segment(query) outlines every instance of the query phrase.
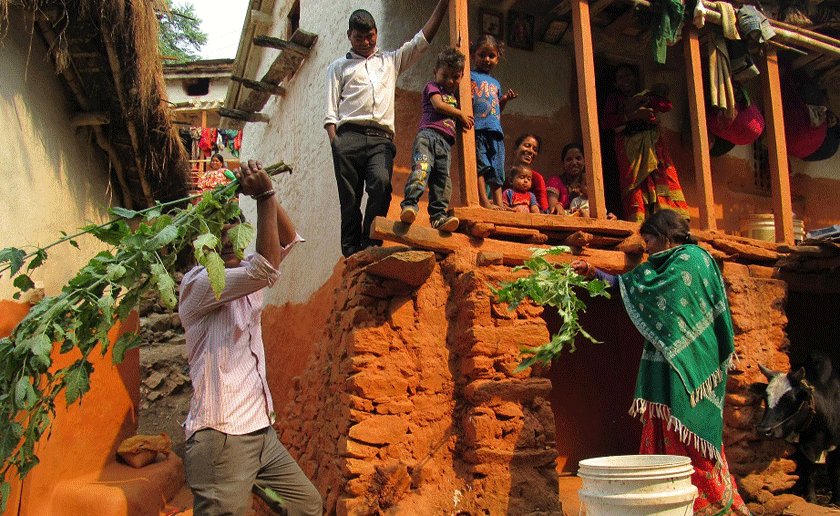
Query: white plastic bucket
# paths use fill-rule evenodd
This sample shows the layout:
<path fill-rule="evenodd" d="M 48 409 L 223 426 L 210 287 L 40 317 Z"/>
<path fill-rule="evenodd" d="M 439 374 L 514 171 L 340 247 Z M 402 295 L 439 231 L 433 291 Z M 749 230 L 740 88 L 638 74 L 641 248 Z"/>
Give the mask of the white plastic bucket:
<path fill-rule="evenodd" d="M 579 463 L 578 475 L 582 480 L 582 487 L 577 494 L 586 510 L 587 516 L 692 516 L 693 504 L 698 492 L 690 478 L 694 470 L 688 457 L 665 455 L 627 455 L 586 459 Z"/>

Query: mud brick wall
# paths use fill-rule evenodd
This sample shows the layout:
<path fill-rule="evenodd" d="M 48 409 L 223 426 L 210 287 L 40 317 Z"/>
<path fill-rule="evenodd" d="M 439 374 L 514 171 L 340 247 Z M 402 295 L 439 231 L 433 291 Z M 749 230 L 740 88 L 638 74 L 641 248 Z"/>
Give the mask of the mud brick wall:
<path fill-rule="evenodd" d="M 787 354 L 789 343 L 783 331 L 788 320 L 783 309 L 787 293 L 786 284 L 782 281 L 770 279 L 771 269 L 725 262 L 723 269 L 735 332 L 735 348 L 740 360 L 729 376 L 724 417 L 724 447 L 731 471 L 739 480 L 740 492 L 755 516 L 778 515 L 796 497 L 783 493 L 796 483 L 795 464 L 789 457 L 794 451 L 793 447 L 780 440 L 770 441 L 762 440 L 753 429 L 763 414 L 762 398 L 750 391 L 750 384 L 767 381 L 758 368 L 759 362 L 772 370 L 787 371 L 790 366 Z"/>
<path fill-rule="evenodd" d="M 327 514 L 352 515 L 389 513 L 485 515 L 508 514 L 538 515 L 558 513 L 553 415 L 545 397 L 551 389 L 548 379 L 531 377 L 531 372 L 514 374 L 520 344 L 538 344 L 547 341 L 548 334 L 537 307 L 524 307 L 512 313 L 491 303 L 488 285 L 511 277 L 509 268 L 498 266 L 476 268 L 424 251 L 390 248 L 359 253 L 348 261 L 332 315 L 305 371 L 295 382 L 293 400 L 278 417 L 281 439 L 325 497 Z"/>
<path fill-rule="evenodd" d="M 538 368 L 514 374 L 520 347 L 543 344 L 549 337 L 541 308 L 524 304 L 512 312 L 492 301 L 489 286 L 513 279 L 511 268 L 500 265 L 476 266 L 474 260 L 397 247 L 360 252 L 348 260 L 330 318 L 302 376 L 295 378 L 289 404 L 277 415 L 280 438 L 326 498 L 326 514 L 343 516 L 374 514 L 543 515 L 559 513 L 555 424 L 550 403 L 551 382 Z M 762 441 L 753 430 L 762 413 L 762 401 L 749 387 L 764 380 L 757 363 L 779 370 L 788 370 L 784 282 L 770 279 L 770 269 L 726 263 L 723 268 L 733 317 L 739 361 L 728 378 L 724 433 L 725 452 L 743 495 L 755 515 L 777 515 L 795 498 L 785 493 L 795 482 L 792 448 L 781 441 Z"/>

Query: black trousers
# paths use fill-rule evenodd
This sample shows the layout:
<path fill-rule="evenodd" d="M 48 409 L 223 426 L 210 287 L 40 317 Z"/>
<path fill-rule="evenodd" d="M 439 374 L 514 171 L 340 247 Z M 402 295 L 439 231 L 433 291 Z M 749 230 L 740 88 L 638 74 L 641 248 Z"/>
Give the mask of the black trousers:
<path fill-rule="evenodd" d="M 374 218 L 378 216 L 386 216 L 390 205 L 392 189 L 391 180 L 396 147 L 390 139 L 378 136 L 372 136 L 348 130 L 339 133 L 331 144 L 341 212 L 341 245 L 342 253 L 346 258 L 358 251 L 373 245 L 381 245 L 383 241 L 370 239 L 370 228 Z M 368 195 L 363 219 L 361 211 L 362 198 L 365 191 Z"/>

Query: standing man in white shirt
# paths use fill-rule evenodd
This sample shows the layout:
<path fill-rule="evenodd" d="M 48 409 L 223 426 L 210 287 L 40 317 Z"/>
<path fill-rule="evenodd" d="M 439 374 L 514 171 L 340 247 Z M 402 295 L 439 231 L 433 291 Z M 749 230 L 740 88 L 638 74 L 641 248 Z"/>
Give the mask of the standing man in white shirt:
<path fill-rule="evenodd" d="M 194 497 L 195 516 L 244 515 L 250 506 L 250 493 L 254 485 L 272 490 L 280 496 L 289 516 L 320 516 L 322 512 L 322 497 L 281 443 L 271 425 L 274 421 L 273 402 L 266 379 L 261 323 L 262 289 L 273 284 L 279 276 L 277 267 L 296 243 L 302 241 L 284 210 L 275 199 L 271 179 L 259 163 L 251 160 L 236 173 L 243 192 L 257 201 L 256 253 L 239 260 L 227 234 L 232 225 L 226 225 L 222 232 L 220 253 L 225 265 L 225 287 L 218 300 L 213 292 L 207 269 L 201 266 L 194 267 L 182 279 L 178 313 L 185 329 L 186 347 L 194 392 L 185 426 L 186 436 L 186 475 Z"/>
<path fill-rule="evenodd" d="M 350 15 L 348 33 L 351 49 L 345 56 L 333 62 L 328 69 L 327 109 L 324 124 L 331 143 L 341 211 L 341 253 L 346 257 L 373 245 L 381 245 L 381 241 L 369 239 L 370 227 L 375 217 L 387 215 L 391 197 L 391 178 L 396 148 L 393 143 L 394 131 L 394 103 L 396 78 L 416 62 L 435 37 L 450 0 L 440 0 L 421 31 L 397 50 L 383 53 L 376 45 L 378 35 L 375 21 L 369 11 L 357 10 Z M 363 219 L 360 209 L 364 191 L 369 195 Z"/>

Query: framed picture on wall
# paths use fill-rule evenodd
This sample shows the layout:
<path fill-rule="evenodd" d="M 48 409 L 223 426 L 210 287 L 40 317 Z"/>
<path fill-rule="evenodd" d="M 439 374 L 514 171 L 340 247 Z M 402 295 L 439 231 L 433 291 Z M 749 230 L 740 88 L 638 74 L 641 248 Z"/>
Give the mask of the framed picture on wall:
<path fill-rule="evenodd" d="M 515 11 L 508 11 L 507 16 L 507 43 L 509 47 L 532 51 L 534 44 L 534 26 L 535 20 L 533 16 L 528 14 Z"/>
<path fill-rule="evenodd" d="M 501 12 L 485 9 L 480 9 L 479 13 L 480 33 L 492 35 L 500 40 L 503 38 L 503 15 Z"/>

